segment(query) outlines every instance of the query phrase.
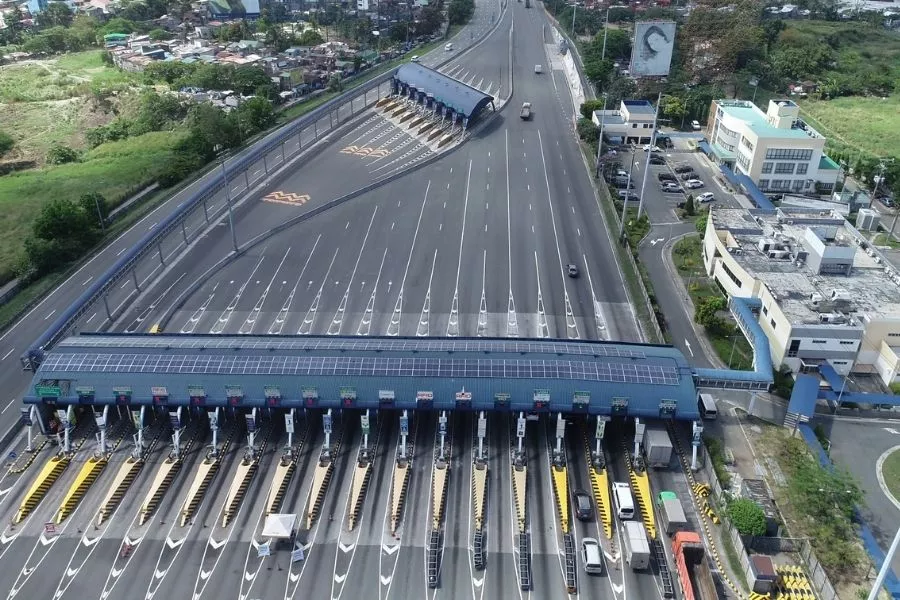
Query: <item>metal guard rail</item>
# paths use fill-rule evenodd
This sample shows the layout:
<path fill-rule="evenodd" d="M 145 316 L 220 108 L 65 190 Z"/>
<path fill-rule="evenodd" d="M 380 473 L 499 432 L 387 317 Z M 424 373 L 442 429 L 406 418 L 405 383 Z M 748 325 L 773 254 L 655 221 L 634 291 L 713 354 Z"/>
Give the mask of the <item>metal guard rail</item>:
<path fill-rule="evenodd" d="M 224 179 L 220 170 L 206 176 L 207 181 L 187 199 L 183 202 L 156 227 L 147 233 L 110 267 L 68 308 L 44 331 L 20 357 L 24 369 L 34 371 L 42 360 L 45 348 L 56 341 L 58 336 L 69 329 L 72 324 L 84 314 L 93 301 L 129 271 L 157 241 L 169 234 L 201 202 L 224 187 Z M 249 148 L 237 154 L 225 168 L 229 180 L 241 173 L 286 140 L 348 101 L 377 87 L 390 80 L 396 72 L 395 68 L 362 85 L 324 103 L 319 107 L 270 134 Z"/>

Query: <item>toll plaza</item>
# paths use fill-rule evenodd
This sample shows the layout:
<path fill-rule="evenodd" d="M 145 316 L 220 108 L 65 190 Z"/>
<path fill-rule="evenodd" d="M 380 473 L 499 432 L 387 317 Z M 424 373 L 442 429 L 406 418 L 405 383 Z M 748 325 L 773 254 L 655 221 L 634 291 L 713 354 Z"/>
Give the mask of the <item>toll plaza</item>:
<path fill-rule="evenodd" d="M 654 484 L 641 447 L 647 421 L 674 424 L 690 421 L 689 452 L 678 451 L 689 472 L 701 437 L 694 372 L 680 352 L 668 346 L 571 341 L 443 338 L 358 338 L 299 336 L 101 335 L 69 337 L 44 354 L 22 413 L 33 454 L 49 446 L 56 451 L 24 479 L 7 536 L 37 525 L 51 507 L 54 526 L 65 526 L 81 505 L 90 506 L 93 536 L 102 536 L 116 514 L 129 514 L 103 593 L 123 585 L 123 574 L 138 569 L 151 530 L 165 532 L 146 595 L 164 594 L 166 578 L 185 558 L 186 540 L 207 535 L 193 597 L 215 588 L 215 570 L 240 528 L 252 528 L 240 595 L 256 593 L 268 585 L 264 574 L 284 555 L 287 597 L 299 590 L 315 548 L 324 539 L 335 540 L 333 594 L 339 595 L 347 584 L 362 532 L 382 528 L 381 585 L 393 585 L 403 544 L 414 538 L 424 549 L 422 580 L 429 591 L 444 587 L 455 568 L 458 532 L 465 531 L 473 572 L 488 578 L 500 546 L 511 552 L 517 586 L 524 591 L 574 594 L 597 583 L 578 575 L 579 540 L 597 534 L 572 509 L 572 494 L 584 489 L 592 498 L 599 535 L 608 561 L 622 560 L 612 482 L 626 482 L 635 497 L 635 518 L 644 524 L 665 592 L 674 588 L 653 505 Z M 609 576 L 625 587 L 635 575 L 611 568 Z M 85 544 L 71 561 L 87 560 L 92 546 Z M 553 536 L 532 524 L 553 521 Z M 559 566 L 548 570 L 546 556 L 559 557 Z M 508 492 L 508 506 L 491 498 Z"/>

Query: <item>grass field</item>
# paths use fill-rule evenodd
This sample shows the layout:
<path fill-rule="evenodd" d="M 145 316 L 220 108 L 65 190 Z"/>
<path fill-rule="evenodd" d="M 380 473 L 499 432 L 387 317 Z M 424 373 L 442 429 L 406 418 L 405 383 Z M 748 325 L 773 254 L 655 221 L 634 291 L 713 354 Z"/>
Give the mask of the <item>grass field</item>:
<path fill-rule="evenodd" d="M 172 149 L 182 134 L 171 132 L 155 132 L 138 137 L 103 145 L 86 153 L 80 162 L 15 173 L 0 178 L 0 281 L 9 280 L 22 246 L 22 240 L 28 233 L 31 222 L 44 203 L 53 197 L 64 196 L 77 199 L 83 193 L 97 191 L 110 199 L 120 200 L 154 180 L 171 157 Z"/>
<path fill-rule="evenodd" d="M 886 485 L 896 501 L 900 501 L 900 450 L 896 450 L 886 458 L 882 464 L 882 475 Z"/>

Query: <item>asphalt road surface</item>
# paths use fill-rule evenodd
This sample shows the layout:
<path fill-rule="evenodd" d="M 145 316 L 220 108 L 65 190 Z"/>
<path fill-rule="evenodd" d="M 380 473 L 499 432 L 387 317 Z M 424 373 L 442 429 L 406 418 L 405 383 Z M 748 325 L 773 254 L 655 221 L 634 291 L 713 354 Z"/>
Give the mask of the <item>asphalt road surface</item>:
<path fill-rule="evenodd" d="M 195 428 L 190 417 L 181 442 L 193 441 L 181 467 L 155 513 L 143 524 L 139 519 L 142 504 L 167 451 L 168 419 L 148 430 L 147 439 L 159 438 L 149 460 L 110 517 L 98 525 L 97 509 L 110 488 L 121 459 L 111 462 L 77 507 L 64 521 L 48 528 L 82 464 L 77 461 L 67 468 L 42 502 L 20 526 L 7 525 L 0 540 L 0 556 L 5 567 L 0 574 L 0 592 L 18 598 L 377 598 L 402 598 L 566 598 L 560 554 L 563 545 L 550 476 L 554 424 L 548 419 L 528 424 L 524 447 L 527 458 L 527 526 L 532 538 L 533 589 L 520 592 L 514 536 L 518 531 L 510 475 L 511 450 L 516 443 L 514 422 L 508 414 L 489 415 L 483 456 L 489 466 L 485 517 L 486 569 L 476 570 L 471 549 L 473 533 L 472 466 L 478 447 L 474 413 L 450 414 L 443 454 L 450 464 L 444 514 L 439 527 L 443 533 L 439 585 L 428 589 L 425 546 L 432 523 L 432 463 L 441 452 L 437 415 L 423 411 L 412 418 L 409 453 L 413 465 L 399 529 L 391 533 L 391 478 L 400 440 L 398 413 L 385 410 L 372 417 L 368 447 L 374 456 L 372 474 L 354 529 L 349 528 L 351 473 L 363 441 L 356 412 L 348 411 L 334 419 L 330 443 L 341 442 L 334 456 L 334 469 L 319 515 L 311 528 L 297 526 L 297 539 L 304 549 L 304 560 L 291 563 L 290 547 L 272 546 L 270 556 L 260 556 L 266 499 L 287 438 L 279 415 L 259 419 L 259 466 L 229 523 L 221 522 L 228 493 L 248 443 L 242 422 L 223 417 L 218 444 L 231 439 L 218 470 L 192 518 L 184 526 L 178 517 L 211 440 L 205 421 Z M 321 415 L 312 410 L 296 424 L 297 469 L 290 480 L 280 512 L 305 515 L 315 466 L 324 442 Z M 625 571 L 607 554 L 605 576 L 587 576 L 579 562 L 579 598 L 614 598 L 629 593 L 652 599 L 658 595 L 654 574 Z M 587 475 L 581 428 L 571 425 L 564 444 L 573 486 L 585 486 Z M 5 524 L 10 522 L 34 473 L 34 469 L 17 479 L 6 476 L 0 508 Z M 576 537 L 601 537 L 595 522 L 577 522 Z M 75 440 L 85 440 L 80 453 L 87 457 L 96 446 L 88 430 L 76 431 Z M 622 477 L 621 448 L 608 448 L 618 474 Z M 132 445 L 123 441 L 116 456 L 125 456 Z M 38 458 L 38 466 L 52 455 L 48 448 Z"/>

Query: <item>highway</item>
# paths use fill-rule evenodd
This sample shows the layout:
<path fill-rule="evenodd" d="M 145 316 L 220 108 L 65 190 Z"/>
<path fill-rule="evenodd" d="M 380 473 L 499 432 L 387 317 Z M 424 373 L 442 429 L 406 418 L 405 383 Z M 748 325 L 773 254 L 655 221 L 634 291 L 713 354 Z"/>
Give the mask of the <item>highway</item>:
<path fill-rule="evenodd" d="M 487 89 L 508 90 L 510 48 L 514 99 L 533 103 L 535 119 L 521 122 L 514 109 L 496 114 L 459 149 L 345 204 L 262 241 L 232 263 L 211 273 L 207 271 L 231 251 L 227 234 L 204 238 L 186 261 L 173 267 L 133 310 L 116 324 L 117 331 L 144 331 L 170 313 L 165 330 L 198 333 L 320 333 L 362 335 L 470 335 L 639 340 L 638 330 L 572 129 L 571 101 L 561 99 L 568 93 L 560 71 L 546 69 L 543 75 L 534 74 L 534 64 L 550 64 L 541 39 L 550 39 L 542 12 L 516 5 L 505 13 L 496 31 L 472 52 L 460 63 L 452 61 L 443 68 Z M 328 150 L 330 159 L 317 162 L 315 179 L 305 167 L 278 184 L 283 193 L 307 194 L 313 185 L 360 187 L 368 181 L 374 160 L 340 153 L 344 147 L 365 144 L 365 131 L 351 133 Z M 272 228 L 305 209 L 278 203 L 261 201 L 236 216 L 236 227 L 245 240 Z M 376 131 L 393 127 L 375 116 L 369 126 Z M 566 277 L 567 264 L 578 266 L 579 278 Z M 364 138 L 353 145 L 351 135 Z"/>
<path fill-rule="evenodd" d="M 74 439 L 84 440 L 73 462 L 20 525 L 8 525 L 0 538 L 0 551 L 5 567 L 0 576 L 0 591 L 12 598 L 346 598 L 359 597 L 380 598 L 437 597 L 508 598 L 553 598 L 566 596 L 560 553 L 563 545 L 549 469 L 553 440 L 553 418 L 529 423 L 524 441 L 528 469 L 526 502 L 531 545 L 532 589 L 520 591 L 514 537 L 517 528 L 511 479 L 511 450 L 516 444 L 514 419 L 506 414 L 488 415 L 483 457 L 488 467 L 484 524 L 486 557 L 484 570 L 475 569 L 472 540 L 475 514 L 472 473 L 478 445 L 474 413 L 450 414 L 443 455 L 450 465 L 440 529 L 443 533 L 437 588 L 428 587 L 426 540 L 434 524 L 435 458 L 441 453 L 437 414 L 418 412 L 410 422 L 411 474 L 397 528 L 392 532 L 392 471 L 401 436 L 397 411 L 373 413 L 369 441 L 373 459 L 371 478 L 356 514 L 351 494 L 354 464 L 363 442 L 359 419 L 352 410 L 334 418 L 330 440 L 334 469 L 318 514 L 308 531 L 303 524 L 317 471 L 315 465 L 325 442 L 321 413 L 312 410 L 299 418 L 294 439 L 296 470 L 286 485 L 280 512 L 299 515 L 297 540 L 304 550 L 304 560 L 291 563 L 289 549 L 273 547 L 270 555 L 260 556 L 261 533 L 270 488 L 287 439 L 280 415 L 260 415 L 257 440 L 258 468 L 227 524 L 222 520 L 248 441 L 242 419 L 220 418 L 220 466 L 188 521 L 180 519 L 211 442 L 205 416 L 185 416 L 183 464 L 155 510 L 143 518 L 145 501 L 156 479 L 155 474 L 169 449 L 165 443 L 169 428 L 165 416 L 145 432 L 148 440 L 157 439 L 145 466 L 124 493 L 121 502 L 101 521 L 98 517 L 122 460 L 132 448 L 126 437 L 131 425 L 126 419 L 110 439 L 124 437 L 113 460 L 63 521 L 57 520 L 64 493 L 74 485 L 77 472 L 96 447 L 88 429 L 77 430 Z M 643 598 L 657 597 L 653 574 L 621 571 L 607 555 L 607 576 L 586 576 L 578 565 L 578 598 L 622 598 L 623 584 Z M 582 429 L 573 422 L 565 434 L 570 478 L 580 486 L 587 477 Z M 7 475 L 0 510 L 5 523 L 11 523 L 35 471 L 14 479 Z M 603 536 L 597 523 L 578 522 L 575 538 Z M 621 470 L 621 449 L 607 445 L 607 451 Z M 48 449 L 38 457 L 38 466 L 52 455 Z M 358 515 L 350 528 L 351 514 Z"/>
<path fill-rule="evenodd" d="M 498 27 L 469 53 L 451 57 L 441 70 L 493 95 L 509 109 L 486 114 L 462 146 L 424 165 L 435 151 L 374 111 L 307 161 L 257 189 L 233 216 L 240 241 L 261 240 L 228 263 L 232 242 L 224 219 L 180 260 L 139 278 L 159 277 L 115 324 L 85 314 L 80 330 L 142 332 L 159 322 L 170 332 L 201 333 L 544 337 L 640 341 L 640 335 L 573 129 L 574 117 L 563 72 L 552 68 L 550 34 L 543 10 L 511 2 L 504 11 L 479 3 L 473 27 Z M 120 429 L 121 445 L 71 512 L 48 528 L 97 444 L 90 428 L 75 432 L 83 444 L 57 481 L 19 525 L 9 525 L 0 538 L 0 558 L 5 559 L 0 588 L 12 597 L 37 598 L 351 598 L 398 597 L 566 597 L 561 533 L 550 470 L 550 423 L 530 423 L 525 447 L 528 465 L 526 526 L 531 535 L 533 585 L 528 592 L 519 591 L 516 506 L 510 475 L 516 424 L 507 416 L 491 415 L 485 445 L 489 471 L 485 513 L 486 569 L 474 568 L 472 487 L 475 420 L 471 414 L 451 415 L 443 460 L 449 461 L 444 511 L 434 516 L 435 459 L 440 455 L 437 416 L 426 412 L 412 417 L 410 483 L 395 532 L 391 481 L 400 437 L 396 413 L 377 415 L 369 441 L 370 479 L 358 513 L 352 501 L 363 435 L 356 415 L 336 416 L 326 478 L 319 457 L 326 439 L 320 414 L 301 419 L 281 510 L 305 517 L 314 506 L 311 528 L 298 527 L 297 543 L 305 558 L 292 564 L 288 549 L 260 557 L 261 531 L 287 437 L 282 420 L 261 415 L 256 454 L 246 458 L 247 434 L 241 418 L 222 418 L 217 459 L 206 456 L 212 441 L 204 413 L 187 416 L 180 460 L 164 459 L 172 446 L 167 422 L 144 434 L 159 440 L 132 484 L 100 524 L 98 518 L 130 447 L 128 426 Z M 6 339 L 22 348 L 73 295 L 126 247 L 160 219 L 164 206 L 95 259 L 12 330 Z M 579 598 L 658 597 L 653 575 L 624 573 L 608 557 L 614 577 L 587 578 L 579 566 Z M 23 475 L 0 481 L 0 510 L 9 523 L 50 454 L 47 448 Z M 316 206 L 411 166 L 416 168 L 365 194 L 269 237 L 266 232 Z M 442 532 L 438 586 L 428 588 L 426 538 L 435 523 Z M 580 439 L 567 447 L 574 483 L 584 487 L 586 466 Z M 0 377 L 16 390 L 26 385 L 13 352 Z M 593 524 L 577 525 L 576 538 L 602 535 Z M 517 105 L 532 102 L 534 120 L 519 120 Z M 157 483 L 174 463 L 178 468 L 161 489 Z M 236 504 L 233 492 L 253 462 Z M 579 277 L 567 276 L 567 264 L 577 265 Z M 111 304 L 127 298 L 126 283 Z M 448 57 L 426 57 L 428 65 Z"/>

